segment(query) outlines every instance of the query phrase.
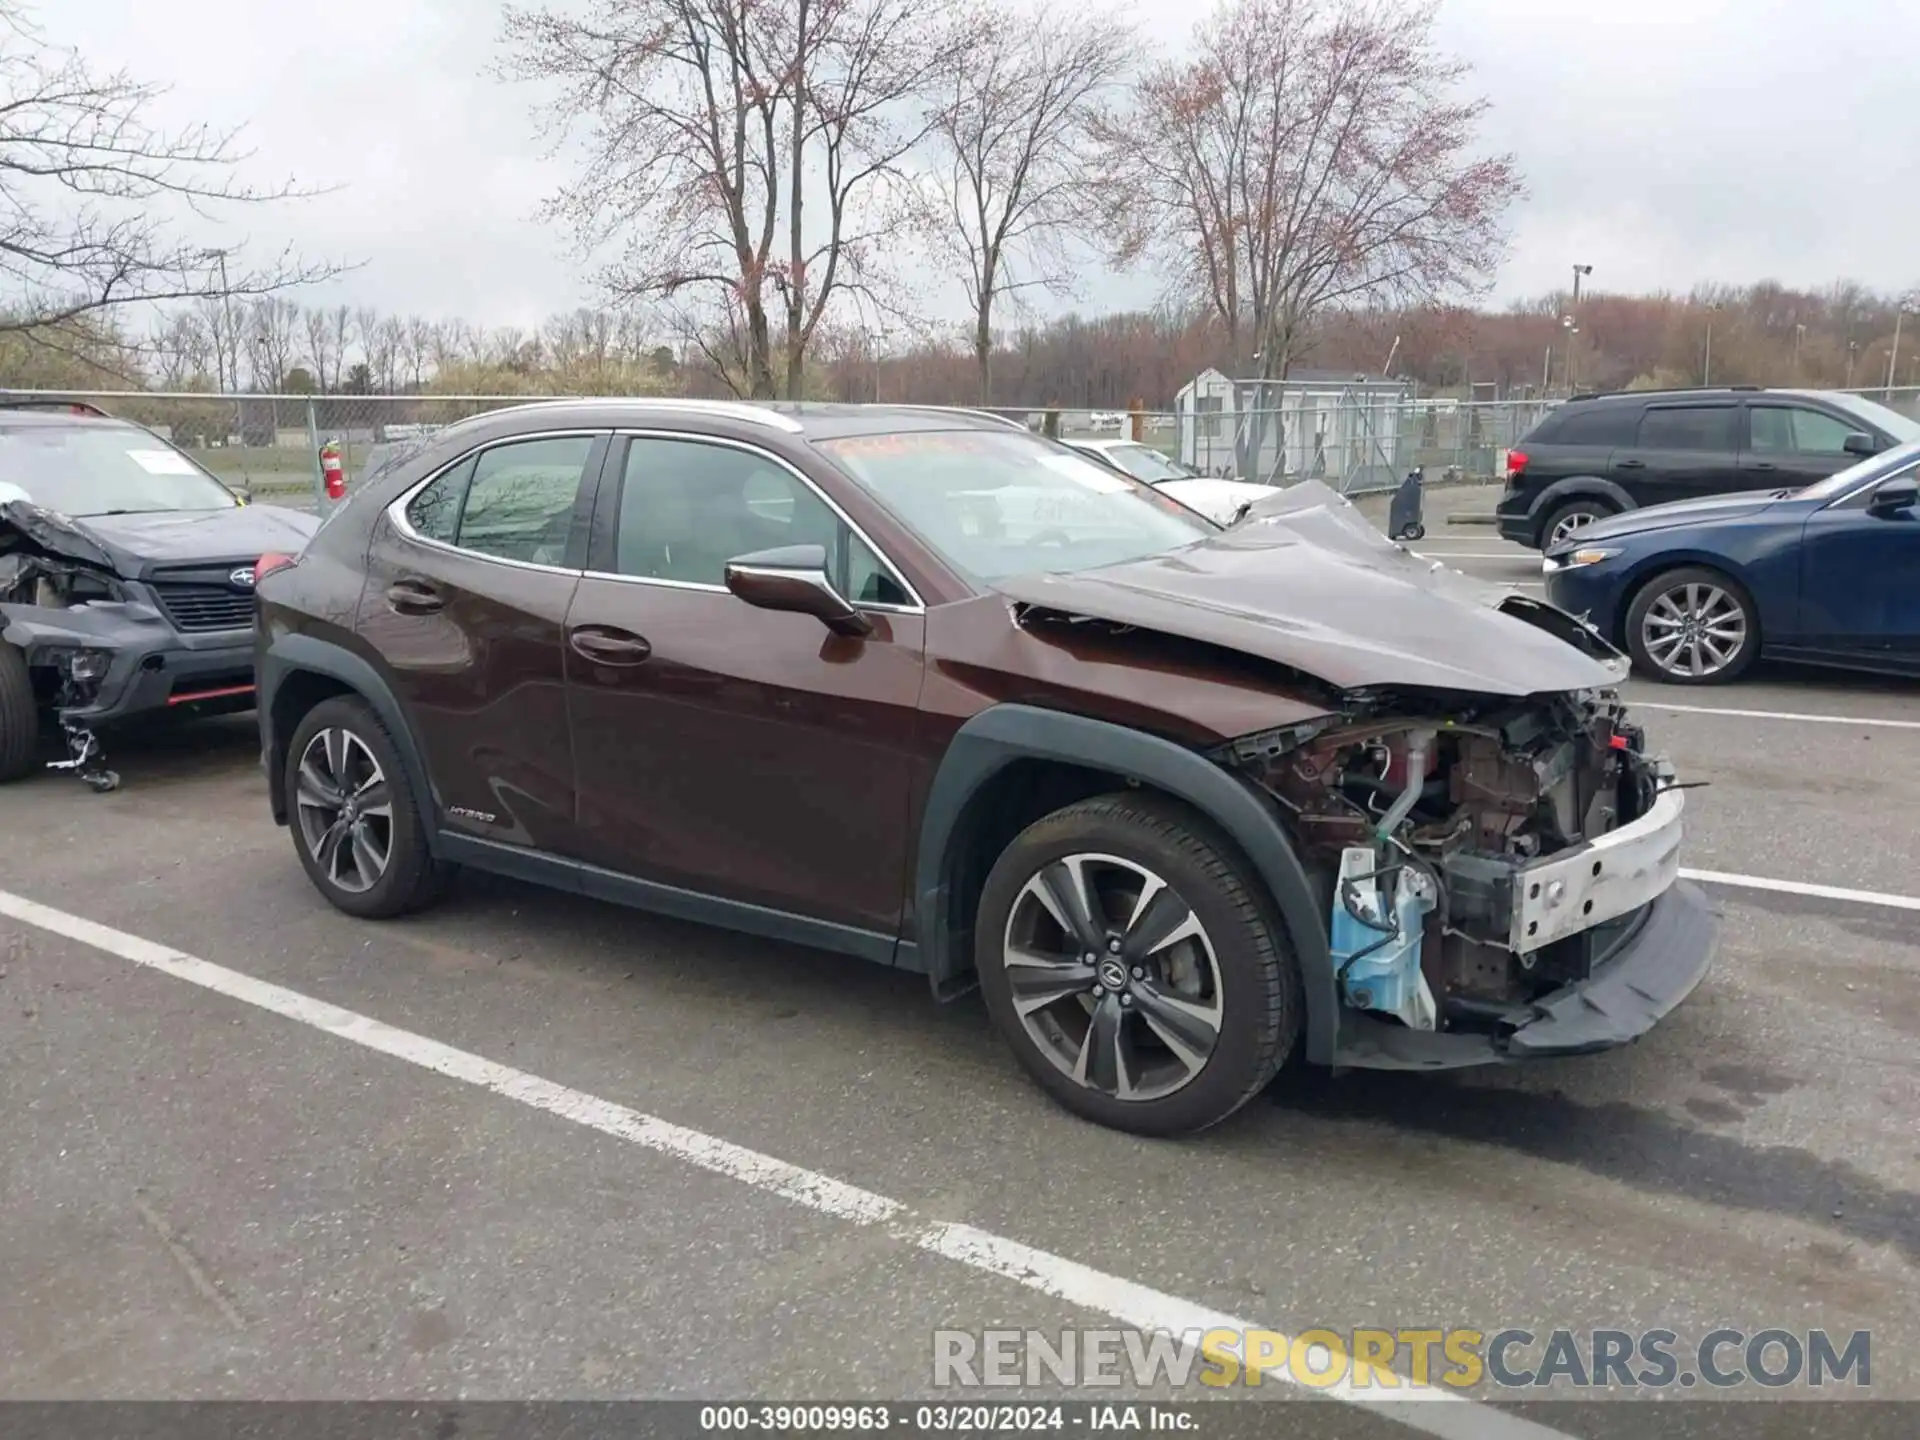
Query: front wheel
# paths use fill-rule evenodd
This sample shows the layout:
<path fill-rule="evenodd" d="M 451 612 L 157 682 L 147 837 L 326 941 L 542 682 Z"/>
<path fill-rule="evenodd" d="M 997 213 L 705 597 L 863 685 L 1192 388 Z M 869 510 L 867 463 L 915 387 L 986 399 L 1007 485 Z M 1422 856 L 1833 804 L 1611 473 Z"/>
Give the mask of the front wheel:
<path fill-rule="evenodd" d="M 0 783 L 18 779 L 34 770 L 40 739 L 40 716 L 31 672 L 20 649 L 0 641 Z"/>
<path fill-rule="evenodd" d="M 1645 673 L 1663 682 L 1691 685 L 1727 683 L 1739 677 L 1756 658 L 1759 647 L 1757 616 L 1750 596 L 1729 577 L 1706 567 L 1683 567 L 1655 577 L 1638 591 L 1628 611 L 1625 634 L 1634 663 Z"/>
<path fill-rule="evenodd" d="M 984 884 L 976 925 L 976 964 L 989 1013 L 1025 1069 L 1058 1101 L 1081 1117 L 1138 1134 L 1169 1136 L 1199 1131 L 1232 1115 L 1273 1078 L 1298 1035 L 1302 1002 L 1296 958 L 1259 885 L 1227 843 L 1199 815 L 1169 801 L 1112 794 L 1068 806 L 1026 828 L 1003 852 Z"/>

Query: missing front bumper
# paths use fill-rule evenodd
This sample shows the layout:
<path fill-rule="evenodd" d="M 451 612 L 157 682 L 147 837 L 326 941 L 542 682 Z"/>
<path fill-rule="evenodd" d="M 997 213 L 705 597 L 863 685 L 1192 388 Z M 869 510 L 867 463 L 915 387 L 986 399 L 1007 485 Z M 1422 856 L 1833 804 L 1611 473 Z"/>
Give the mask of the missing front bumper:
<path fill-rule="evenodd" d="M 1541 998 L 1529 1007 L 1531 1018 L 1501 1033 L 1419 1032 L 1352 1011 L 1344 1012 L 1335 1068 L 1442 1069 L 1592 1053 L 1636 1041 L 1683 1001 L 1706 974 L 1718 949 L 1718 919 L 1705 894 L 1689 882 L 1677 881 L 1644 908 L 1587 978 Z"/>

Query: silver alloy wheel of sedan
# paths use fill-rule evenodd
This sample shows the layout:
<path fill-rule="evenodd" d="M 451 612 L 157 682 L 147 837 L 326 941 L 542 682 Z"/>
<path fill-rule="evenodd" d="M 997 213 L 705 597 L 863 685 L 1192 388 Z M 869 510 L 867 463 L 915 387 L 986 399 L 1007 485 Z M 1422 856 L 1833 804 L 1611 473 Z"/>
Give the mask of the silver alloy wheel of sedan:
<path fill-rule="evenodd" d="M 393 840 L 391 799 L 384 773 L 368 746 L 350 730 L 328 727 L 316 732 L 300 755 L 295 803 L 302 842 L 329 883 L 344 891 L 358 894 L 370 890 L 387 870 Z"/>
<path fill-rule="evenodd" d="M 1748 641 L 1749 624 L 1744 605 L 1724 587 L 1690 579 L 1659 594 L 1647 608 L 1641 621 L 1641 641 L 1648 656 L 1661 668 L 1672 674 L 1703 678 L 1717 674 L 1734 662 Z"/>
<path fill-rule="evenodd" d="M 1027 880 L 1012 905 L 1002 943 L 1003 960 L 1015 1011 L 1030 1038 L 1053 1065 L 1083 1086 L 1124 1101 L 1153 1101 L 1178 1091 L 1202 1072 L 1215 1050 L 1223 1021 L 1222 981 L 1213 945 L 1197 915 L 1164 879 L 1138 863 L 1106 854 L 1078 853 L 1053 861 Z"/>

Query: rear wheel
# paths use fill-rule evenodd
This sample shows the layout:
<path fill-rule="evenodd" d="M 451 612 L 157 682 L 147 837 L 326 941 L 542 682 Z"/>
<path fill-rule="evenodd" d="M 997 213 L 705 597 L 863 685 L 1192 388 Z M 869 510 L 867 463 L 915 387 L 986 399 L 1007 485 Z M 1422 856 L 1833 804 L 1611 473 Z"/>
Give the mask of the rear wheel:
<path fill-rule="evenodd" d="M 976 963 L 989 1013 L 1024 1067 L 1055 1099 L 1084 1118 L 1134 1133 L 1167 1136 L 1199 1131 L 1230 1116 L 1272 1079 L 1297 1037 L 1302 1004 L 1297 966 L 1286 938 L 1245 864 L 1201 817 L 1171 802 L 1114 794 L 1070 805 L 1027 828 L 1001 854 L 983 889 L 977 920 Z"/>
<path fill-rule="evenodd" d="M 1590 499 L 1580 499 L 1561 505 L 1551 513 L 1542 528 L 1542 550 L 1548 550 L 1575 537 L 1580 531 L 1599 520 L 1607 518 L 1618 512 L 1603 502 Z"/>
<path fill-rule="evenodd" d="M 396 745 L 373 709 L 357 696 L 338 696 L 313 707 L 294 730 L 283 778 L 290 826 L 299 859 L 324 898 L 344 912 L 364 918 L 388 918 L 420 908 L 439 896 L 446 873 L 430 856 L 424 819 Z"/>
<path fill-rule="evenodd" d="M 1693 685 L 1727 683 L 1739 677 L 1752 663 L 1760 649 L 1757 616 L 1749 594 L 1728 576 L 1706 567 L 1684 567 L 1656 576 L 1637 592 L 1626 617 L 1626 639 L 1635 664 L 1646 674 L 1669 683 Z"/>
<path fill-rule="evenodd" d="M 0 783 L 21 778 L 33 769 L 38 754 L 40 735 L 40 716 L 31 675 L 23 654 L 14 646 L 0 642 Z"/>

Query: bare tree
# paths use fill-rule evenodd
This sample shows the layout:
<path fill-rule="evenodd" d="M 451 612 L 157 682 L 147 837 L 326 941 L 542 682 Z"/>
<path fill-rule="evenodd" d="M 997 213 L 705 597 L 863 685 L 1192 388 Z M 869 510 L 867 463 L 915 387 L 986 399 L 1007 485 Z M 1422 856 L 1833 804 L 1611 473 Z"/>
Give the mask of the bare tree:
<path fill-rule="evenodd" d="M 382 316 L 374 307 L 362 306 L 355 313 L 356 336 L 366 363 L 370 385 L 381 393 L 390 394 L 397 389 L 396 372 L 405 336 L 404 324 L 396 318 Z"/>
<path fill-rule="evenodd" d="M 955 66 L 936 115 L 935 131 L 943 157 L 941 237 L 944 249 L 965 266 L 963 282 L 973 317 L 973 347 L 981 403 L 990 403 L 994 305 L 1030 287 L 1070 291 L 1071 239 L 1089 223 L 1097 207 L 1100 186 L 1086 162 L 1097 105 L 1129 67 L 1130 29 L 1107 12 L 1043 2 L 1031 10 L 1003 10 L 987 18 L 963 66 Z"/>
<path fill-rule="evenodd" d="M 1434 0 L 1224 0 L 1198 28 L 1190 57 L 1156 64 L 1136 85 L 1130 112 L 1106 131 L 1120 259 L 1150 254 L 1215 314 L 1225 330 L 1233 364 L 1261 379 L 1282 378 L 1300 355 L 1314 318 L 1328 308 L 1369 303 L 1418 303 L 1482 286 L 1503 252 L 1503 214 L 1521 189 L 1511 157 L 1475 153 L 1475 130 L 1485 102 L 1456 98 L 1468 67 L 1442 54 L 1433 43 Z"/>
<path fill-rule="evenodd" d="M 300 318 L 304 340 L 301 354 L 321 392 L 325 393 L 333 389 L 329 377 L 337 357 L 333 353 L 330 319 L 325 311 L 315 308 L 306 310 Z"/>
<path fill-rule="evenodd" d="M 585 18 L 558 9 L 509 8 L 507 74 L 558 86 L 556 138 L 583 131 L 586 143 L 580 177 L 552 200 L 548 213 L 571 226 L 589 253 L 610 241 L 622 247 L 601 277 L 617 300 L 659 298 L 678 305 L 682 333 L 724 337 L 716 367 L 746 395 L 775 396 L 776 315 L 783 319 L 784 389 L 799 393 L 809 339 L 835 299 L 870 287 L 895 216 L 885 199 L 901 157 L 924 137 L 930 120 L 922 101 L 937 75 L 954 61 L 964 32 L 954 0 L 595 0 Z"/>
<path fill-rule="evenodd" d="M 173 391 L 199 388 L 214 378 L 216 357 L 212 334 L 200 316 L 192 309 L 174 309 L 155 322 L 146 347 L 155 380 L 161 389 Z"/>
<path fill-rule="evenodd" d="M 308 194 L 289 184 L 260 189 L 236 178 L 248 155 L 236 147 L 236 134 L 199 125 L 172 133 L 155 128 L 147 116 L 163 90 L 119 72 L 98 75 L 77 54 L 49 46 L 11 0 L 0 0 L 0 291 L 0 331 L 46 330 L 93 314 L 133 305 L 227 294 L 257 296 L 336 273 L 338 267 L 304 264 L 285 254 L 266 265 L 230 269 L 233 252 L 218 253 L 173 232 L 168 211 L 211 212 L 227 204 L 252 204 Z"/>
<path fill-rule="evenodd" d="M 409 316 L 406 321 L 403 354 L 408 386 L 417 389 L 424 383 L 428 367 L 435 354 L 435 335 L 432 323 L 419 316 Z"/>
<path fill-rule="evenodd" d="M 252 368 L 254 389 L 272 392 L 281 388 L 296 356 L 303 312 L 297 304 L 284 296 L 268 295 L 256 299 L 248 306 L 243 337 L 243 347 Z M 306 317 L 310 323 L 312 312 L 306 312 Z"/>
<path fill-rule="evenodd" d="M 340 304 L 325 312 L 327 321 L 333 369 L 329 382 L 322 384 L 328 392 L 342 389 L 347 365 L 347 354 L 353 330 L 352 313 L 348 305 Z"/>

